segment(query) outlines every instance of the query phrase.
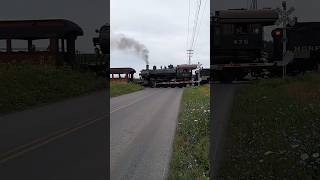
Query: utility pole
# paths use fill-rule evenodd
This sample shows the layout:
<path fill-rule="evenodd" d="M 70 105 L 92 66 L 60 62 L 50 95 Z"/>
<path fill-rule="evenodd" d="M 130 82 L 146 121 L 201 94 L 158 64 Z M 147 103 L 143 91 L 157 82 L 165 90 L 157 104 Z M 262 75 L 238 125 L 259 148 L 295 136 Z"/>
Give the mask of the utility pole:
<path fill-rule="evenodd" d="M 193 52 L 193 50 L 189 49 L 188 51 L 187 49 L 188 59 L 188 64 L 191 64 L 191 59 Z"/>
<path fill-rule="evenodd" d="M 283 61 L 284 62 L 286 51 L 287 39 L 286 30 L 287 20 L 288 16 L 287 9 L 286 1 L 283 1 L 282 3 L 283 11 L 282 18 L 284 19 L 282 24 L 283 28 L 283 51 L 282 58 L 283 56 Z M 286 75 L 286 65 L 283 63 L 283 79 Z"/>

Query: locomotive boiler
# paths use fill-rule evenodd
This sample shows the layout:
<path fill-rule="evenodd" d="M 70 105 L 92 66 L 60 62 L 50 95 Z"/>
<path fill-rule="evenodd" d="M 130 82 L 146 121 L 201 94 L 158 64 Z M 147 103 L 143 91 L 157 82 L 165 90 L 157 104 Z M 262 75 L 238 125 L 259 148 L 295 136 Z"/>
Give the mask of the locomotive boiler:
<path fill-rule="evenodd" d="M 155 67 L 154 65 L 152 69 L 149 69 L 149 64 L 148 66 L 147 64 L 146 69 L 141 70 L 140 76 L 142 81 L 143 86 L 156 87 L 184 87 L 188 85 L 192 85 L 194 83 L 193 79 L 192 70 L 196 69 L 198 65 L 179 65 L 175 67 L 172 65 L 167 66 L 169 67 L 162 67 L 157 69 L 156 65 Z"/>

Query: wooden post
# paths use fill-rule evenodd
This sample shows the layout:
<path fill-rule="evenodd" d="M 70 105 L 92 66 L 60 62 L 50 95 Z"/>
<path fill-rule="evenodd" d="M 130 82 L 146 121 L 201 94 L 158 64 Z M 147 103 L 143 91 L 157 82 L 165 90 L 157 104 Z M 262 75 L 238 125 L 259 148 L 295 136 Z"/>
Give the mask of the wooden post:
<path fill-rule="evenodd" d="M 50 46 L 50 52 L 55 54 L 58 53 L 59 48 L 58 39 L 56 38 L 50 38 L 50 43 L 49 48 Z"/>
<path fill-rule="evenodd" d="M 11 39 L 7 39 L 6 42 L 6 48 L 7 52 L 12 52 L 12 40 Z"/>
<path fill-rule="evenodd" d="M 71 65 L 74 65 L 75 63 L 75 42 L 76 38 L 74 37 L 69 37 L 67 40 L 67 46 L 68 60 Z"/>
<path fill-rule="evenodd" d="M 30 39 L 28 39 L 28 52 L 32 52 L 32 40 Z"/>
<path fill-rule="evenodd" d="M 65 51 L 65 43 L 63 37 L 61 40 L 61 52 L 64 53 Z"/>

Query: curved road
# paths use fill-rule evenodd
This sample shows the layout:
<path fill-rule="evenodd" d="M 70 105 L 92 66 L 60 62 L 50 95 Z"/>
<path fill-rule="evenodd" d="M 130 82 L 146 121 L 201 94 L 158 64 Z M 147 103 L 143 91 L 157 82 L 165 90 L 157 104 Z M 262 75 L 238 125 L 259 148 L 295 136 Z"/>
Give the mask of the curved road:
<path fill-rule="evenodd" d="M 0 116 L 0 180 L 18 180 L 22 179 L 43 180 L 68 180 L 73 179 L 82 180 L 106 180 L 108 171 L 108 145 L 110 141 L 110 163 L 111 179 L 136 179 L 140 180 L 165 179 L 168 169 L 172 145 L 181 97 L 183 90 L 177 88 L 173 89 L 148 89 L 110 99 L 110 110 L 108 106 L 108 100 L 105 92 L 97 92 L 89 95 L 30 109 L 21 112 Z M 108 128 L 110 124 L 110 140 L 108 136 Z"/>
<path fill-rule="evenodd" d="M 103 91 L 80 97 L 74 98 L 40 107 L 36 107 L 28 110 L 11 114 L 0 116 L 0 180 L 19 180 L 23 179 L 38 180 L 70 180 L 74 179 L 81 180 L 104 180 L 108 179 L 107 174 L 108 158 L 108 136 L 107 131 L 109 115 L 107 93 Z"/>
<path fill-rule="evenodd" d="M 165 179 L 168 172 L 170 157 L 178 113 L 183 90 L 178 88 L 170 89 L 147 89 L 134 93 L 118 97 L 112 98 L 110 102 L 110 162 L 110 166 L 111 180 L 123 179 L 150 180 L 158 180 Z"/>

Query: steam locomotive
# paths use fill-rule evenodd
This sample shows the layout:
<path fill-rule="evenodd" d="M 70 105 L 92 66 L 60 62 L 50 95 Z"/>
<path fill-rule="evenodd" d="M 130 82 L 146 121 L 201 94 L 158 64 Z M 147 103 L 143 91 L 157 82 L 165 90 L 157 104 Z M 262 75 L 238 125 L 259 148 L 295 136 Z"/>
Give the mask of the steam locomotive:
<path fill-rule="evenodd" d="M 253 77 L 278 76 L 282 74 L 282 67 L 286 65 L 288 74 L 295 74 L 309 70 L 314 70 L 318 66 L 320 38 L 320 23 L 297 23 L 292 26 L 288 25 L 287 30 L 288 39 L 287 43 L 288 51 L 293 52 L 293 58 L 285 64 L 282 61 L 282 28 L 277 28 L 272 31 L 273 43 L 273 50 L 269 54 L 265 52 L 265 43 L 263 39 L 264 27 L 274 25 L 278 19 L 278 15 L 277 11 L 270 9 L 251 10 L 243 9 L 233 9 L 227 10 L 217 11 L 215 15 L 211 17 L 211 28 L 213 35 L 211 41 L 213 45 L 211 51 L 213 62 L 212 66 L 213 72 L 213 80 L 225 82 L 231 82 L 234 80 L 240 80 L 249 74 Z"/>
<path fill-rule="evenodd" d="M 202 68 L 197 70 L 196 69 L 194 77 L 194 81 L 199 82 L 199 84 L 208 84 L 210 81 L 210 69 L 208 68 Z"/>
<path fill-rule="evenodd" d="M 149 69 L 149 65 L 146 65 L 146 69 L 141 70 L 140 76 L 142 81 L 142 85 L 144 86 L 155 87 L 179 87 L 181 88 L 194 83 L 193 79 L 192 70 L 196 69 L 198 65 L 179 65 L 176 67 L 172 66 L 174 65 L 169 65 L 168 67 L 164 67 L 159 69 L 158 70 L 156 66 L 153 66 L 153 69 Z"/>
<path fill-rule="evenodd" d="M 96 30 L 96 33 L 98 33 L 98 37 L 95 37 L 92 39 L 94 47 L 95 47 L 95 53 L 96 57 L 95 58 L 95 62 L 93 63 L 88 64 L 89 68 L 96 72 L 98 75 L 102 75 L 107 78 L 110 76 L 106 76 L 109 74 L 110 68 L 109 58 L 110 54 L 110 40 L 109 36 L 110 32 L 110 26 L 108 23 L 102 26 L 101 26 L 99 30 Z"/>
<path fill-rule="evenodd" d="M 96 53 L 100 54 L 100 50 L 103 54 L 110 54 L 110 40 L 109 36 L 110 32 L 110 26 L 109 24 L 105 24 L 98 30 L 96 30 L 96 33 L 100 34 L 99 35 L 98 37 L 94 37 L 93 39 L 93 43 L 96 48 Z"/>

